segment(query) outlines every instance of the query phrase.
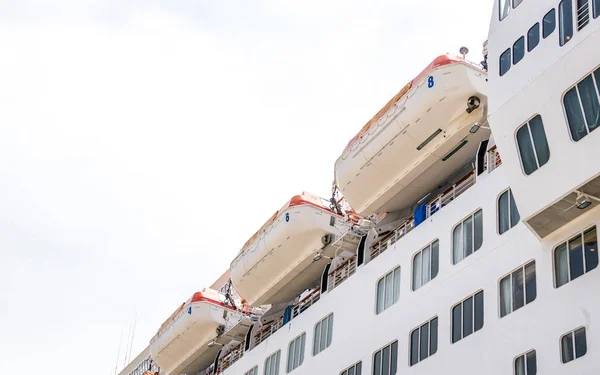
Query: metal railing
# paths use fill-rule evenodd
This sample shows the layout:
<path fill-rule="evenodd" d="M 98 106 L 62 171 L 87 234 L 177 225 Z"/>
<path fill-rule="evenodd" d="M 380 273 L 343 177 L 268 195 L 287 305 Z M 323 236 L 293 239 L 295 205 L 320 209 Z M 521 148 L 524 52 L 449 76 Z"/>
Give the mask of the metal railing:
<path fill-rule="evenodd" d="M 579 6 L 578 5 L 577 14 L 577 29 L 578 31 L 582 29 L 589 23 L 590 17 L 589 5 L 589 1 L 587 0 L 582 1 L 578 0 L 577 2 Z M 579 3 L 583 3 L 580 6 Z"/>
<path fill-rule="evenodd" d="M 222 373 L 223 371 L 232 365 L 243 356 L 244 352 L 245 345 L 245 341 L 242 342 L 233 348 L 232 348 L 230 352 L 218 361 L 217 369 L 216 374 Z"/>
<path fill-rule="evenodd" d="M 502 164 L 502 161 L 499 153 L 496 146 L 494 146 L 489 150 L 487 152 L 487 156 L 485 160 L 486 164 L 485 169 L 487 169 L 488 173 L 492 171 Z"/>
<path fill-rule="evenodd" d="M 414 217 L 412 216 L 406 220 L 392 232 L 385 236 L 378 242 L 371 246 L 370 260 L 372 260 L 378 256 L 411 231 L 414 227 Z"/>
<path fill-rule="evenodd" d="M 319 300 L 321 295 L 319 286 L 312 291 L 304 298 L 299 302 L 293 306 L 290 319 L 291 320 L 299 315 Z"/>
<path fill-rule="evenodd" d="M 283 318 L 281 317 L 266 325 L 262 327 L 260 331 L 255 335 L 255 346 L 257 346 L 262 342 L 264 341 L 274 333 L 280 328 L 281 328 L 283 324 Z"/>
<path fill-rule="evenodd" d="M 356 254 L 348 259 L 338 266 L 335 270 L 328 274 L 328 290 L 332 290 L 356 272 Z"/>

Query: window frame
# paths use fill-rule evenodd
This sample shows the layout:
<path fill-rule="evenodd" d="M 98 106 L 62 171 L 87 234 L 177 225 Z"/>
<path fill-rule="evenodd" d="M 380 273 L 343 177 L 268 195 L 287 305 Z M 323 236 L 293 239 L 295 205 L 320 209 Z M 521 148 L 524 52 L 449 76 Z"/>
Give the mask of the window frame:
<path fill-rule="evenodd" d="M 306 340 L 306 330 L 301 333 L 288 342 L 288 351 L 286 361 L 286 373 L 291 373 L 302 365 L 305 358 Z M 295 351 L 296 353 L 295 345 L 298 340 L 302 340 L 301 343 L 300 361 L 299 361 L 297 366 L 293 368 L 293 361 L 292 363 L 292 367 L 290 370 L 290 359 L 295 361 Z M 292 344 L 294 344 L 294 353 L 293 351 L 294 356 L 290 356 Z"/>
<path fill-rule="evenodd" d="M 249 370 L 244 373 L 244 375 L 258 375 L 258 365 L 255 365 Z"/>
<path fill-rule="evenodd" d="M 402 274 L 401 270 L 401 266 L 398 264 L 375 281 L 375 302 L 374 309 L 375 315 L 378 315 L 389 309 L 399 301 L 401 288 L 401 278 Z M 385 307 L 386 287 L 385 280 L 383 284 L 384 286 L 383 297 L 383 306 L 381 311 L 378 311 L 379 299 L 379 283 L 386 278 L 390 273 L 392 276 L 392 300 L 391 304 L 387 307 Z M 394 274 L 397 269 L 399 273 L 398 280 L 398 294 L 397 292 L 398 297 L 396 301 L 393 300 L 395 295 L 394 290 L 395 285 L 394 282 Z"/>
<path fill-rule="evenodd" d="M 388 374 L 393 375 L 397 374 L 398 370 L 399 348 L 399 340 L 396 339 L 379 348 L 374 351 L 371 357 L 372 363 L 371 374 L 375 375 L 375 358 L 378 353 L 383 353 L 384 350 L 389 347 L 390 349 L 390 368 Z M 392 372 L 392 350 L 395 343 L 396 345 L 396 367 L 395 372 Z M 383 362 L 383 357 L 382 360 Z"/>
<path fill-rule="evenodd" d="M 566 89 L 563 93 L 561 97 L 561 101 L 563 112 L 563 114 L 569 135 L 572 142 L 576 143 L 582 140 L 588 136 L 594 131 L 600 128 L 600 126 L 590 130 L 587 118 L 586 119 L 585 110 L 581 97 L 580 91 L 578 85 L 590 76 L 592 77 L 592 81 L 595 83 L 595 87 L 598 101 L 600 102 L 600 82 L 597 81 L 596 76 L 596 72 L 599 71 L 598 76 L 600 76 L 600 65 L 595 67 L 588 73 Z M 568 116 L 567 107 L 565 103 L 565 98 L 568 93 L 574 89 L 577 95 L 579 107 L 584 121 L 585 128 L 587 132 L 586 134 L 577 140 L 575 140 L 573 136 L 573 132 L 571 126 Z"/>
<path fill-rule="evenodd" d="M 331 312 L 315 323 L 313 327 L 313 340 L 312 357 L 316 356 L 331 346 L 332 342 L 333 330 L 333 322 L 334 314 L 335 313 Z M 326 332 L 331 334 L 326 337 L 325 342 L 325 346 L 323 347 L 320 346 L 321 341 L 322 323 L 328 319 L 331 318 L 330 322 L 328 321 L 327 331 Z M 317 326 L 321 327 L 320 328 L 319 334 L 318 349 L 316 344 L 317 332 Z"/>
<path fill-rule="evenodd" d="M 532 348 L 518 355 L 513 358 L 513 373 L 514 375 L 518 375 L 516 367 L 517 367 L 517 360 L 522 357 L 524 358 L 525 371 L 525 375 L 536 375 L 534 374 L 528 374 L 528 368 L 527 363 L 528 365 L 528 360 L 527 358 L 530 353 L 535 353 L 536 359 L 535 364 L 536 362 L 536 370 L 537 368 L 537 354 L 536 350 Z"/>
<path fill-rule="evenodd" d="M 512 66 L 512 47 L 509 47 L 499 55 L 499 70 L 498 72 L 500 77 L 501 77 L 507 74 L 510 70 Z M 505 71 L 503 73 L 502 66 L 502 61 L 505 56 L 508 62 L 508 65 Z"/>
<path fill-rule="evenodd" d="M 423 322 L 409 332 L 408 345 L 408 361 L 409 367 L 414 366 L 432 356 L 437 353 L 439 346 L 439 318 L 437 314 L 424 322 Z M 424 325 L 428 325 L 428 353 L 425 358 L 421 359 L 421 335 L 420 330 Z M 419 331 L 418 341 L 417 348 L 418 346 L 417 360 L 413 365 L 412 360 L 412 336 L 415 331 Z M 436 347 L 434 351 L 431 351 L 432 336 L 431 323 L 435 320 L 437 321 L 436 328 Z"/>
<path fill-rule="evenodd" d="M 559 46 L 562 47 L 572 40 L 574 35 L 574 28 L 575 24 L 574 19 L 573 4 L 573 0 L 560 0 L 558 7 L 558 15 L 559 37 Z M 569 12 L 571 21 L 570 25 L 567 23 L 563 23 L 561 20 L 565 11 Z M 564 17 L 568 18 L 569 14 Z M 563 32 L 565 33 L 563 38 Z"/>
<path fill-rule="evenodd" d="M 513 44 L 512 49 L 512 65 L 515 66 L 525 58 L 526 50 L 527 47 L 526 44 L 525 36 L 521 35 Z M 516 47 L 518 43 L 522 43 L 522 46 L 520 58 L 517 61 L 516 58 L 515 47 Z"/>
<path fill-rule="evenodd" d="M 530 176 L 534 173 L 540 169 L 549 162 L 551 155 L 550 149 L 547 136 L 545 132 L 545 128 L 542 116 L 538 113 L 536 113 L 520 126 L 515 130 L 514 137 L 517 148 L 521 169 L 524 175 Z M 518 138 L 518 133 L 523 127 L 527 127 L 528 131 L 530 144 L 533 151 L 534 157 L 535 162 L 537 167 L 529 174 L 526 172 L 521 149 L 520 144 Z M 537 150 L 536 145 L 531 128 L 531 121 L 537 117 L 539 117 L 541 123 L 544 136 L 548 150 L 548 160 L 544 164 L 540 164 L 539 158 Z"/>
<path fill-rule="evenodd" d="M 461 219 L 458 223 L 453 226 L 451 230 L 451 250 L 450 259 L 452 264 L 455 265 L 461 262 L 470 256 L 483 247 L 484 239 L 483 220 L 483 209 L 480 207 Z M 472 238 L 473 244 L 473 251 L 468 255 L 464 256 L 457 262 L 454 258 L 454 233 L 458 226 L 463 226 L 463 229 L 461 229 L 461 238 L 465 239 L 464 238 L 464 223 L 470 218 L 472 218 L 473 234 Z M 479 247 L 475 250 L 475 215 L 479 212 L 481 212 L 481 243 Z M 465 251 L 464 243 L 461 242 L 463 255 Z"/>
<path fill-rule="evenodd" d="M 533 257 L 524 263 L 501 276 L 498 280 L 498 315 L 500 319 L 501 319 L 530 304 L 534 302 L 537 298 L 537 294 L 538 290 L 537 285 L 537 274 L 536 261 Z M 514 293 L 513 288 L 513 274 L 517 271 L 521 271 L 523 276 L 523 298 L 524 304 L 516 309 L 513 308 L 513 297 Z M 527 289 L 525 273 L 527 267 L 532 263 L 534 268 L 535 284 L 535 290 L 533 298 L 530 302 L 527 302 Z M 502 281 L 507 278 L 510 278 L 510 303 L 511 307 L 509 312 L 502 316 L 502 307 L 503 303 L 502 296 Z"/>
<path fill-rule="evenodd" d="M 278 349 L 267 357 L 264 362 L 264 366 L 263 375 L 279 375 L 281 363 L 281 349 Z M 271 359 L 276 356 L 277 356 L 277 365 L 275 369 L 276 374 L 267 373 L 267 371 L 270 371 L 270 367 L 267 366 L 267 361 Z"/>
<path fill-rule="evenodd" d="M 533 26 L 528 29 L 527 34 L 527 42 L 526 40 L 527 46 L 527 51 L 528 53 L 533 51 L 539 44 L 541 39 L 541 30 L 540 23 L 536 22 Z M 537 36 L 535 45 L 531 48 L 531 42 L 532 38 L 530 37 L 531 35 L 531 31 L 535 29 L 537 29 Z"/>
<path fill-rule="evenodd" d="M 485 295 L 484 290 L 485 289 L 481 288 L 451 306 L 450 311 L 450 334 L 449 338 L 452 345 L 457 343 L 483 329 L 485 325 Z M 461 305 L 465 302 L 472 298 L 473 300 L 473 308 L 472 312 L 473 328 L 472 332 L 466 336 L 464 336 L 464 311 L 461 306 L 461 325 L 460 329 L 461 333 L 461 337 L 457 340 L 453 342 L 454 336 L 453 338 L 454 327 L 453 314 L 454 310 L 457 306 Z M 480 293 L 482 293 L 483 305 L 483 310 L 482 314 L 483 320 L 482 324 L 480 328 L 476 330 L 475 327 L 475 319 L 476 315 L 475 310 L 475 296 Z"/>
<path fill-rule="evenodd" d="M 517 212 L 519 215 L 519 220 L 514 224 L 511 223 L 511 203 L 510 198 L 512 195 L 514 200 L 514 195 L 512 194 L 512 190 L 509 186 L 508 188 L 504 190 L 497 196 L 496 203 L 496 217 L 497 221 L 496 230 L 498 235 L 502 235 L 508 232 L 517 225 L 521 221 L 520 214 L 517 206 Z M 500 232 L 500 198 L 508 191 L 508 208 L 509 228 L 504 231 L 505 232 Z M 515 205 L 516 207 L 516 202 Z"/>
<path fill-rule="evenodd" d="M 582 325 L 561 335 L 559 339 L 559 343 L 560 359 L 563 365 L 574 361 L 586 355 L 588 350 L 587 339 L 587 333 L 586 326 Z M 573 359 L 569 360 L 570 361 L 565 362 L 563 356 L 563 338 L 572 334 L 572 339 Z M 584 330 L 583 331 L 585 337 L 586 351 L 581 356 L 577 356 L 576 352 L 575 333 L 580 330 Z"/>
<path fill-rule="evenodd" d="M 412 265 L 411 284 L 412 291 L 415 291 L 421 288 L 433 280 L 439 273 L 439 239 L 437 238 L 426 245 L 413 255 L 411 262 Z M 423 283 L 424 274 L 423 263 L 423 252 L 429 248 L 429 279 Z M 417 287 L 415 287 L 415 261 L 418 255 L 421 255 L 420 259 L 421 271 L 420 269 L 421 280 L 421 284 Z M 437 242 L 437 270 L 435 275 L 433 275 L 433 245 Z"/>
<path fill-rule="evenodd" d="M 600 17 L 600 0 L 592 0 L 592 11 L 591 16 L 592 14 L 593 19 Z"/>
<path fill-rule="evenodd" d="M 545 14 L 542 20 L 542 39 L 545 39 L 551 36 L 556 30 L 557 19 L 556 14 L 556 8 L 553 8 Z M 546 35 L 546 22 L 545 22 L 548 16 L 549 16 L 552 15 L 552 29 Z"/>
<path fill-rule="evenodd" d="M 339 375 L 348 375 L 348 371 L 353 368 L 354 368 L 354 375 L 361 375 L 362 371 L 362 360 L 360 360 L 342 370 Z M 356 369 L 357 365 L 358 367 L 360 364 L 360 368 L 361 372 L 357 374 Z"/>
<path fill-rule="evenodd" d="M 499 14 L 498 14 L 500 22 L 507 18 L 511 11 L 512 5 L 512 0 L 501 0 L 497 3 L 499 4 L 498 11 L 499 9 Z M 502 5 L 503 1 L 504 1 L 504 4 L 508 4 L 507 10 L 505 14 L 503 15 L 502 9 Z"/>
<path fill-rule="evenodd" d="M 592 229 L 596 229 L 596 244 L 598 244 L 598 228 L 595 222 L 594 224 L 587 226 L 582 230 L 571 234 L 552 248 L 552 262 L 553 270 L 554 288 L 557 289 L 566 285 L 578 278 L 598 268 L 598 264 L 593 268 L 588 271 L 585 256 L 585 233 Z M 571 278 L 571 262 L 569 250 L 569 242 L 577 236 L 579 236 L 582 240 L 582 247 L 583 271 L 582 275 L 575 278 L 575 279 Z M 558 277 L 556 257 L 556 250 L 565 243 L 567 254 L 567 281 L 559 286 L 558 283 Z M 595 251 L 599 251 L 597 247 Z"/>

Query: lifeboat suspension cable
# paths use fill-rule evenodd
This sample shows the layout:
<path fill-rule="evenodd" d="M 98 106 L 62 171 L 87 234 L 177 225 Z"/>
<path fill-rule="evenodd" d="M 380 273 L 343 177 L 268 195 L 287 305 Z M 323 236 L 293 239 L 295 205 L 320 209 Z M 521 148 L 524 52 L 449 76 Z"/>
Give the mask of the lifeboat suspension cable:
<path fill-rule="evenodd" d="M 343 214 L 342 210 L 337 200 L 337 196 L 339 195 L 339 189 L 334 181 L 332 184 L 332 196 L 330 200 L 330 209 L 340 215 L 344 215 Z"/>

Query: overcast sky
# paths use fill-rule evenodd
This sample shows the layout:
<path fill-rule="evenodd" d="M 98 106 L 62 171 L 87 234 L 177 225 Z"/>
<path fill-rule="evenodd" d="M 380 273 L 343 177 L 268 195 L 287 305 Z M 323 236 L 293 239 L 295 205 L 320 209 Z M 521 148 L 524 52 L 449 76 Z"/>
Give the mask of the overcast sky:
<path fill-rule="evenodd" d="M 305 190 L 324 196 L 330 194 L 334 163 L 350 138 L 406 83 L 438 55 L 468 46 L 470 60 L 481 61 L 481 45 L 487 36 L 492 0 L 465 0 L 362 0 L 238 0 L 0 0 L 0 374 L 113 375 L 122 330 L 124 348 L 128 329 L 138 314 L 132 357 L 146 346 L 162 322 L 193 292 L 211 284 L 227 267 L 244 242 L 291 196 Z M 118 369 L 124 366 L 122 353 Z"/>

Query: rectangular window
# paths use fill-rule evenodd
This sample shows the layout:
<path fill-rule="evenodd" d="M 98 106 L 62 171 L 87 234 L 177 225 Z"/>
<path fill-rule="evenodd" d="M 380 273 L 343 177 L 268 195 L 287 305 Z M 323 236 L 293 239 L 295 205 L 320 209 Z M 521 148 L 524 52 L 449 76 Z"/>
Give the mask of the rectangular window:
<path fill-rule="evenodd" d="M 567 241 L 560 244 L 554 249 L 554 263 L 556 286 L 557 288 L 573 280 L 594 269 L 598 266 L 598 251 L 596 225 L 571 238 Z"/>
<path fill-rule="evenodd" d="M 553 9 L 550 11 L 544 16 L 543 21 L 543 36 L 544 40 L 546 38 L 553 33 L 556 27 L 556 11 L 557 10 Z"/>
<path fill-rule="evenodd" d="M 244 373 L 244 375 L 258 375 L 258 366 L 254 366 L 252 369 Z"/>
<path fill-rule="evenodd" d="M 510 69 L 511 65 L 511 49 L 509 48 L 501 54 L 499 64 L 499 72 L 500 76 L 502 76 L 507 73 Z"/>
<path fill-rule="evenodd" d="M 529 29 L 527 36 L 527 48 L 528 52 L 530 52 L 538 46 L 540 39 L 540 27 L 538 22 L 534 26 Z"/>
<path fill-rule="evenodd" d="M 537 115 L 520 127 L 517 131 L 516 136 L 519 153 L 523 170 L 526 175 L 529 175 L 545 164 L 549 160 L 550 154 L 542 119 L 540 115 Z"/>
<path fill-rule="evenodd" d="M 436 317 L 413 330 L 410 335 L 410 366 L 412 366 L 423 360 L 437 352 L 438 341 L 438 319 Z"/>
<path fill-rule="evenodd" d="M 397 340 L 374 353 L 373 358 L 373 375 L 395 375 L 397 371 L 398 340 Z"/>
<path fill-rule="evenodd" d="M 570 41 L 573 35 L 573 17 L 572 0 L 562 0 L 559 4 L 559 42 L 560 46 L 563 46 Z"/>
<path fill-rule="evenodd" d="M 519 6 L 521 4 L 523 0 L 513 0 L 513 8 L 515 8 Z"/>
<path fill-rule="evenodd" d="M 532 350 L 519 356 L 514 360 L 514 375 L 537 375 L 536 350 Z"/>
<path fill-rule="evenodd" d="M 412 282 L 413 286 L 413 291 L 418 289 L 436 277 L 439 269 L 439 241 L 437 239 L 419 252 L 413 257 L 413 278 Z"/>
<path fill-rule="evenodd" d="M 523 36 L 521 36 L 513 45 L 513 64 L 515 65 L 520 62 L 523 58 L 525 53 L 525 40 Z"/>
<path fill-rule="evenodd" d="M 301 335 L 290 342 L 288 349 L 287 366 L 287 373 L 291 372 L 302 364 L 304 359 L 305 341 L 306 334 L 302 333 Z"/>
<path fill-rule="evenodd" d="M 359 362 L 349 367 L 341 372 L 340 375 L 361 375 L 362 367 L 362 361 Z"/>
<path fill-rule="evenodd" d="M 509 13 L 510 11 L 510 0 L 500 0 L 499 3 L 499 18 L 501 22 Z"/>
<path fill-rule="evenodd" d="M 499 287 L 500 289 L 500 316 L 503 317 L 520 308 L 534 301 L 537 293 L 536 288 L 536 280 L 535 261 L 531 261 L 515 270 L 508 275 L 500 279 Z"/>
<path fill-rule="evenodd" d="M 582 29 L 589 23 L 590 17 L 589 0 L 576 0 L 577 8 L 577 14 L 576 12 L 577 18 L 577 29 L 578 31 Z"/>
<path fill-rule="evenodd" d="M 453 233 L 453 264 L 456 264 L 476 251 L 481 247 L 483 239 L 482 210 L 480 209 L 465 219 L 454 228 Z"/>
<path fill-rule="evenodd" d="M 265 362 L 264 375 L 279 375 L 280 360 L 280 356 L 281 350 L 279 350 L 267 358 Z"/>
<path fill-rule="evenodd" d="M 599 127 L 600 125 L 600 106 L 599 102 L 600 80 L 600 67 L 595 72 L 588 75 L 573 87 L 567 91 L 563 98 L 563 102 L 572 139 L 577 142 Z"/>
<path fill-rule="evenodd" d="M 376 314 L 378 314 L 385 310 L 394 304 L 399 300 L 400 286 L 400 265 L 390 272 L 377 281 L 376 302 Z"/>
<path fill-rule="evenodd" d="M 313 352 L 313 356 L 318 354 L 330 346 L 332 339 L 333 313 L 327 316 L 320 321 L 315 325 L 314 332 Z"/>
<path fill-rule="evenodd" d="M 562 363 L 567 363 L 581 357 L 586 354 L 587 350 L 586 335 L 585 327 L 581 327 L 562 336 L 560 341 L 561 349 L 561 357 Z"/>
<path fill-rule="evenodd" d="M 518 223 L 520 219 L 520 215 L 516 206 L 513 195 L 511 189 L 509 189 L 501 194 L 498 200 L 498 225 L 499 235 L 504 233 L 513 227 Z"/>
<path fill-rule="evenodd" d="M 481 329 L 484 323 L 484 314 L 483 291 L 481 291 L 471 296 L 470 296 L 452 308 L 452 343 L 455 343 L 460 340 Z"/>
<path fill-rule="evenodd" d="M 593 2 L 593 15 L 594 19 L 599 17 L 600 15 L 600 0 L 592 0 Z"/>

